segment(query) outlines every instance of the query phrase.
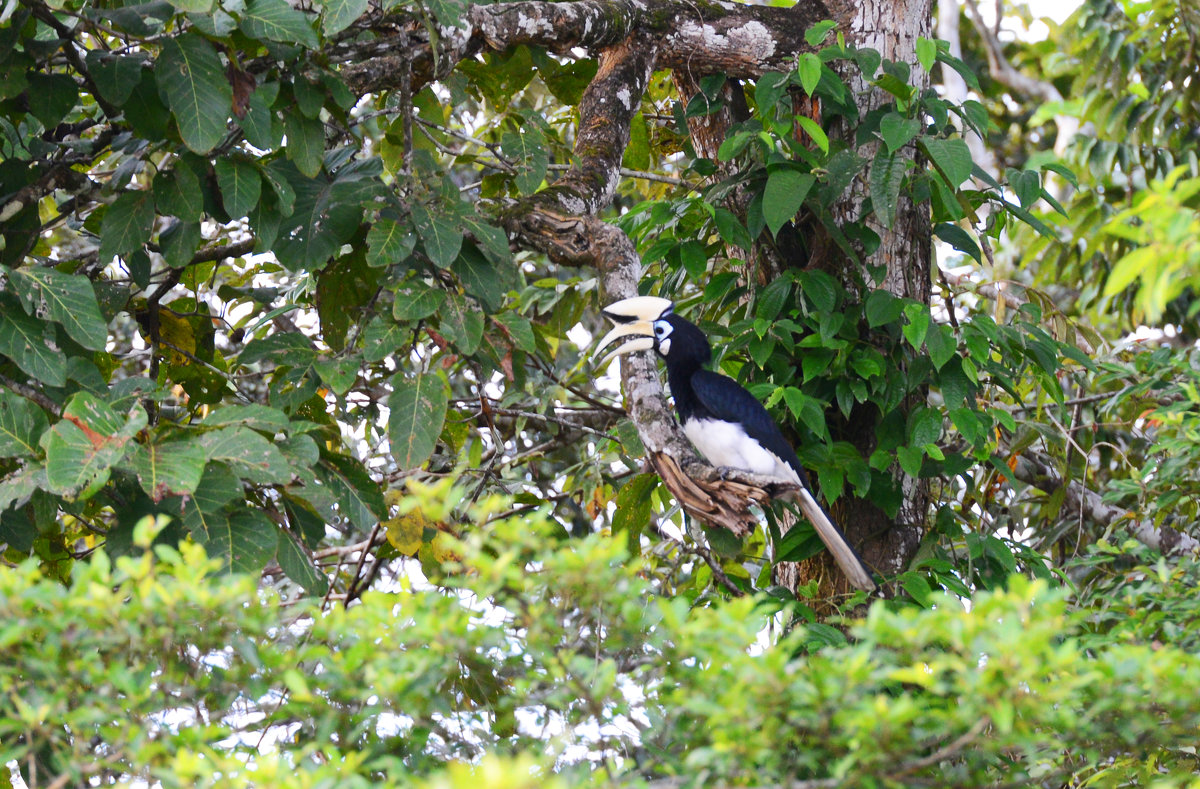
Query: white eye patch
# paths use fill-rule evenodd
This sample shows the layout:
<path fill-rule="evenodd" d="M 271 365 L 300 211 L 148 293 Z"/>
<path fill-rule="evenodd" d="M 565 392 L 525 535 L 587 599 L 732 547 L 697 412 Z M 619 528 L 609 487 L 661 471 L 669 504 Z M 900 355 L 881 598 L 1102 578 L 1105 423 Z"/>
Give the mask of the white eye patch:
<path fill-rule="evenodd" d="M 668 355 L 670 351 L 671 341 L 670 336 L 674 328 L 666 321 L 659 320 L 654 322 L 653 327 L 658 350 L 660 354 L 664 356 Z"/>

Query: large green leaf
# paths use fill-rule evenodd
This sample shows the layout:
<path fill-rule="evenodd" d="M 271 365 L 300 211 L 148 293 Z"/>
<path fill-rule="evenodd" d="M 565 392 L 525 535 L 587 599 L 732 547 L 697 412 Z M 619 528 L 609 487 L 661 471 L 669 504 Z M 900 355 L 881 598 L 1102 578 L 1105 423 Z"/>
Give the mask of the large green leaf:
<path fill-rule="evenodd" d="M 279 531 L 276 559 L 287 577 L 301 586 L 311 595 L 323 596 L 328 589 L 328 579 L 315 565 L 313 560 L 300 544 L 298 538 L 284 531 Z"/>
<path fill-rule="evenodd" d="M 816 180 L 813 175 L 788 168 L 774 170 L 769 174 L 763 197 L 763 216 L 773 236 L 778 233 L 779 229 L 795 216 Z"/>
<path fill-rule="evenodd" d="M 212 44 L 198 35 L 188 33 L 180 36 L 166 39 L 156 65 L 155 73 L 159 86 L 166 95 L 168 104 L 178 124 L 180 134 L 188 148 L 198 153 L 206 153 L 219 143 L 225 134 L 227 120 L 231 110 L 232 90 L 221 62 Z"/>
<path fill-rule="evenodd" d="M 441 433 L 448 407 L 448 393 L 446 385 L 440 376 L 432 373 L 423 373 L 411 378 L 400 373 L 392 378 L 392 392 L 388 401 L 390 412 L 388 423 L 388 431 L 392 457 L 399 469 L 406 470 L 418 467 L 431 456 Z"/>
<path fill-rule="evenodd" d="M 193 494 L 201 480 L 206 464 L 206 450 L 195 439 L 136 445 L 130 457 L 130 463 L 144 491 L 157 503 L 170 494 Z"/>
<path fill-rule="evenodd" d="M 46 468 L 48 487 L 54 493 L 85 499 L 91 496 L 108 480 L 111 467 L 123 458 L 133 436 L 147 425 L 147 414 L 137 403 L 126 416 L 119 415 L 107 404 L 85 391 L 74 395 L 64 409 L 62 419 L 43 436 L 42 444 L 46 452 Z"/>
<path fill-rule="evenodd" d="M 194 539 L 203 544 L 207 544 L 213 535 L 225 527 L 227 517 L 223 510 L 224 506 L 242 495 L 241 482 L 225 465 L 218 463 L 209 463 L 205 469 L 201 479 L 193 494 L 182 498 L 180 506 L 183 523 Z"/>
<path fill-rule="evenodd" d="M 238 158 L 221 157 L 215 162 L 214 167 L 225 210 L 231 218 L 237 219 L 246 216 L 258 203 L 261 195 L 262 179 L 258 169 L 248 161 Z"/>
<path fill-rule="evenodd" d="M 10 271 L 11 282 L 29 311 L 37 315 L 47 315 L 62 325 L 70 337 L 88 350 L 104 350 L 108 339 L 107 324 L 100 312 L 92 282 L 85 276 L 67 274 L 50 268 L 30 267 Z"/>
<path fill-rule="evenodd" d="M 938 139 L 930 137 L 921 137 L 921 143 L 927 154 L 937 169 L 941 172 L 952 187 L 957 187 L 970 177 L 973 167 L 973 163 L 969 148 L 964 140 L 958 139 Z"/>
<path fill-rule="evenodd" d="M 479 347 L 482 337 L 484 320 L 482 312 L 471 299 L 457 294 L 450 294 L 439 314 L 439 326 L 445 336 L 459 352 L 465 355 L 473 354 Z"/>
<path fill-rule="evenodd" d="M 366 12 L 368 5 L 368 0 L 320 0 L 323 8 L 322 19 L 322 25 L 326 36 L 333 36 L 345 29 Z"/>
<path fill-rule="evenodd" d="M 36 464 L 26 464 L 4 478 L 0 482 L 0 513 L 15 505 L 19 507 L 24 505 L 36 490 L 47 488 L 46 470 L 43 466 Z"/>
<path fill-rule="evenodd" d="M 0 390 L 0 458 L 19 457 L 36 457 L 39 453 L 38 445 L 39 439 L 48 426 L 47 418 L 42 410 L 21 397 L 5 390 Z"/>
<path fill-rule="evenodd" d="M 232 426 L 205 435 L 201 441 L 209 460 L 223 462 L 240 477 L 256 484 L 284 484 L 290 480 L 290 468 L 278 449 L 259 434 L 247 428 Z"/>
<path fill-rule="evenodd" d="M 386 508 L 379 485 L 370 478 L 361 462 L 345 456 L 329 454 L 323 457 L 317 468 L 318 476 L 324 484 L 333 493 L 338 505 L 340 515 L 364 533 L 379 522 Z"/>
<path fill-rule="evenodd" d="M 897 155 L 889 154 L 881 147 L 873 160 L 870 173 L 870 190 L 874 212 L 884 226 L 890 228 L 894 224 L 898 207 L 900 189 L 909 160 Z"/>
<path fill-rule="evenodd" d="M 101 223 L 99 260 L 106 263 L 112 260 L 115 256 L 125 257 L 137 250 L 150 238 L 155 214 L 155 200 L 154 193 L 148 190 L 123 192 L 107 210 Z M 197 183 L 196 193 L 200 192 Z"/>
<path fill-rule="evenodd" d="M 517 170 L 514 182 L 521 194 L 528 195 L 534 193 L 545 178 L 549 161 L 549 156 L 544 136 L 536 127 L 528 126 L 520 133 L 509 131 L 504 132 L 501 139 L 501 150 L 509 159 L 513 160 Z"/>
<path fill-rule="evenodd" d="M 43 385 L 54 387 L 64 386 L 66 380 L 67 361 L 64 354 L 54 349 L 54 333 L 50 324 L 26 315 L 14 297 L 0 298 L 0 354 L 8 357 L 24 372 Z"/>
<path fill-rule="evenodd" d="M 413 321 L 428 317 L 438 311 L 446 301 L 448 291 L 432 287 L 417 278 L 407 282 L 396 289 L 393 305 L 393 317 L 398 321 Z"/>
<path fill-rule="evenodd" d="M 284 0 L 250 0 L 241 16 L 241 29 L 248 35 L 254 38 L 301 45 L 314 50 L 319 43 L 309 17 L 304 13 L 293 8 Z"/>
<path fill-rule="evenodd" d="M 258 574 L 275 555 L 279 540 L 278 528 L 265 513 L 256 509 L 238 509 L 225 518 L 212 533 L 205 546 L 210 556 L 226 558 L 225 572 Z"/>
<path fill-rule="evenodd" d="M 324 127 L 320 120 L 308 118 L 297 112 L 291 112 L 285 118 L 284 126 L 287 137 L 287 155 L 301 173 L 311 178 L 316 176 L 321 170 L 325 149 Z"/>
<path fill-rule="evenodd" d="M 368 251 L 366 257 L 367 264 L 374 267 L 382 267 L 401 262 L 414 251 L 416 239 L 411 226 L 381 216 L 372 226 L 367 236 Z"/>
<path fill-rule="evenodd" d="M 417 231 L 429 258 L 434 264 L 442 268 L 448 267 L 457 258 L 462 242 L 462 231 L 456 221 L 442 214 L 431 213 L 425 206 L 417 204 L 412 207 L 413 216 Z"/>

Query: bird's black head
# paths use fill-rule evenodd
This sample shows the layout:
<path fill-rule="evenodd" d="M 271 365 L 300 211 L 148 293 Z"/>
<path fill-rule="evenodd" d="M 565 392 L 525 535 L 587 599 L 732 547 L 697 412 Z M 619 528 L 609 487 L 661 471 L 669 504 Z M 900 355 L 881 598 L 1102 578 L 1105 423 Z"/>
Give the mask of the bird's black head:
<path fill-rule="evenodd" d="M 654 349 L 670 365 L 677 365 L 693 364 L 699 366 L 707 364 L 711 358 L 711 346 L 702 331 L 692 323 L 674 314 L 667 314 L 652 323 L 654 335 Z"/>

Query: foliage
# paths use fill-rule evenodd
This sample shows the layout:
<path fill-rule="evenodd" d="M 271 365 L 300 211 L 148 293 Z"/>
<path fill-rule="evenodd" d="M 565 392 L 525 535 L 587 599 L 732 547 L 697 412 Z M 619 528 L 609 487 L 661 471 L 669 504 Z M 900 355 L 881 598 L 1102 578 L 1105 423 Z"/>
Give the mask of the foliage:
<path fill-rule="evenodd" d="M 1199 394 L 1195 350 L 1124 341 L 1130 320 L 1163 318 L 1194 339 L 1195 119 L 1191 11 L 1172 4 L 1090 1 L 1046 42 L 1006 47 L 1015 64 L 1047 75 L 1070 101 L 1043 107 L 992 79 L 970 39 L 962 62 L 937 41 L 917 41 L 915 63 L 891 62 L 817 24 L 792 68 L 738 84 L 714 73 L 688 98 L 661 71 L 641 98 L 611 219 L 634 239 L 647 269 L 642 290 L 669 296 L 716 341 L 719 367 L 747 385 L 785 426 L 829 502 L 861 497 L 895 519 L 918 479 L 930 484 L 929 526 L 913 560 L 862 619 L 821 621 L 818 587 L 776 588 L 773 567 L 819 551 L 804 527 L 780 536 L 774 511 L 748 540 L 695 528 L 641 463 L 638 433 L 569 332 L 600 329 L 596 271 L 555 264 L 513 242 L 496 217 L 543 191 L 572 160 L 580 100 L 597 64 L 522 45 L 467 58 L 429 85 L 415 63 L 395 88 L 359 95 L 346 67 L 399 25 L 438 39 L 463 12 L 459 4 L 186 0 L 139 5 L 10 3 L 0 21 L 0 408 L 0 693 L 0 762 L 15 759 L 26 783 L 155 781 L 165 785 L 764 785 L 823 779 L 868 786 L 1183 783 L 1195 769 L 1194 562 L 1156 557 L 1122 538 L 1122 526 L 1065 507 L 1066 486 L 1087 487 L 1154 526 L 1195 522 Z M 972 269 L 977 286 L 941 278 L 933 304 L 888 292 L 877 250 L 910 201 L 924 211 L 944 262 Z M 730 111 L 735 119 L 714 160 L 695 155 L 686 123 Z M 935 68 L 959 71 L 979 97 L 958 105 L 913 85 Z M 1046 456 L 1063 484 L 1027 484 L 1013 470 L 1027 451 Z M 1084 133 L 1058 158 L 1048 119 L 1061 111 L 1084 120 Z M 992 175 L 975 166 L 959 128 L 987 136 L 1003 167 Z M 847 85 L 860 78 L 884 99 L 872 110 Z M 1002 290 L 1006 259 L 1020 259 L 1020 291 Z"/>
<path fill-rule="evenodd" d="M 1123 584 L 1118 616 L 1136 628 L 1115 639 L 1094 638 L 1096 618 L 1071 610 L 1062 593 L 1015 576 L 1007 591 L 976 595 L 969 609 L 953 598 L 938 598 L 935 609 L 878 603 L 850 631 L 854 641 L 803 626 L 763 644 L 774 608 L 748 597 L 699 608 L 660 592 L 617 542 L 598 536 L 566 541 L 543 515 L 482 525 L 506 504 L 497 500 L 472 509 L 478 526 L 436 573 L 440 589 L 406 576 L 393 592 L 370 592 L 352 609 L 281 608 L 277 597 L 256 591 L 253 576 L 234 576 L 226 585 L 194 584 L 195 569 L 210 562 L 192 542 L 112 561 L 102 552 L 74 566 L 68 586 L 43 576 L 32 561 L 2 575 L 4 610 L 0 688 L 13 701 L 0 716 L 0 759 L 73 776 L 72 781 L 136 776 L 168 786 L 229 785 L 481 785 L 515 787 L 557 776 L 563 785 L 745 785 L 828 777 L 857 785 L 898 786 L 1054 781 L 1179 785 L 1196 765 L 1188 749 L 1200 712 L 1194 692 L 1200 664 L 1190 642 L 1150 645 L 1160 632 L 1136 624 L 1147 601 L 1168 599 L 1175 618 L 1194 621 L 1196 604 L 1185 577 L 1142 568 L 1158 585 Z M 433 508 L 447 491 L 431 489 L 419 495 Z M 155 527 L 146 520 L 137 539 L 146 545 Z M 1116 569 L 1100 554 L 1097 569 Z"/>

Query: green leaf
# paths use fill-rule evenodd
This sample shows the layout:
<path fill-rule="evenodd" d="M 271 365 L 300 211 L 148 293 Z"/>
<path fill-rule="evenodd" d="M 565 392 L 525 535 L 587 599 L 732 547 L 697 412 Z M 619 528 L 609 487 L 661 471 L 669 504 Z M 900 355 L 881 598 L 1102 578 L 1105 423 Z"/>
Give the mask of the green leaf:
<path fill-rule="evenodd" d="M 195 222 L 200 220 L 204 211 L 204 195 L 198 178 L 192 168 L 180 162 L 170 170 L 158 172 L 154 177 L 152 189 L 149 194 L 153 197 L 149 212 L 151 225 L 155 209 L 165 216 L 174 216 L 185 221 Z M 102 245 L 108 238 L 108 231 L 102 230 Z M 136 197 L 143 195 L 143 191 L 127 193 Z M 108 209 L 111 214 L 115 204 Z M 103 261 L 111 258 L 101 257 Z M 125 254 L 120 251 L 113 254 Z M 108 221 L 108 213 L 104 218 Z"/>
<path fill-rule="evenodd" d="M 816 144 L 821 151 L 827 154 L 829 151 L 829 140 L 827 135 L 823 129 L 812 119 L 803 115 L 797 115 L 794 119 Z"/>
<path fill-rule="evenodd" d="M 815 53 L 808 52 L 800 55 L 797 64 L 797 72 L 801 86 L 807 95 L 812 95 L 820 80 L 822 67 L 821 60 Z"/>
<path fill-rule="evenodd" d="M 814 176 L 808 173 L 802 173 L 790 168 L 781 168 L 770 173 L 764 190 L 763 205 L 763 216 L 773 236 L 777 234 L 780 228 L 795 216 L 816 180 Z"/>
<path fill-rule="evenodd" d="M 870 328 L 875 328 L 898 320 L 904 308 L 903 302 L 888 291 L 882 290 L 874 290 L 867 296 L 865 304 L 865 312 Z"/>
<path fill-rule="evenodd" d="M 322 17 L 322 25 L 324 32 L 327 37 L 333 36 L 347 28 L 367 11 L 368 0 L 323 0 L 320 4 L 323 8 Z"/>
<path fill-rule="evenodd" d="M 125 191 L 107 209 L 102 220 L 100 233 L 101 241 L 98 258 L 101 263 L 108 263 L 116 256 L 125 257 L 139 249 L 151 236 L 155 214 L 155 197 L 151 191 Z M 197 183 L 196 192 L 200 192 Z"/>
<path fill-rule="evenodd" d="M 210 556 L 226 558 L 227 562 L 224 571 L 231 573 L 244 573 L 257 575 L 276 554 L 279 538 L 278 527 L 265 513 L 257 509 L 237 509 L 220 523 L 218 528 L 214 529 L 205 546 Z"/>
<path fill-rule="evenodd" d="M 484 322 L 482 313 L 471 299 L 451 293 L 439 315 L 439 326 L 446 337 L 455 347 L 458 352 L 464 355 L 471 355 L 478 349 L 481 342 Z"/>
<path fill-rule="evenodd" d="M 317 568 L 312 559 L 295 536 L 285 530 L 279 530 L 276 560 L 287 577 L 302 587 L 311 596 L 322 596 L 327 592 L 329 585 L 327 577 Z"/>
<path fill-rule="evenodd" d="M 203 239 L 201 222 L 186 222 L 173 218 L 169 224 L 160 234 L 159 243 L 164 262 L 169 266 L 180 268 L 186 266 L 191 260 Z M 128 264 L 132 269 L 135 262 L 144 257 L 145 261 L 144 277 L 148 288 L 149 270 L 149 258 L 140 252 L 129 257 Z"/>
<path fill-rule="evenodd" d="M 982 265 L 981 252 L 973 237 L 967 231 L 956 225 L 948 223 L 940 223 L 933 228 L 933 235 L 949 244 L 955 249 L 969 255 Z"/>
<path fill-rule="evenodd" d="M 339 359 L 321 360 L 314 363 L 313 368 L 334 393 L 340 396 L 344 395 L 351 389 L 358 377 L 359 365 L 357 359 Z"/>
<path fill-rule="evenodd" d="M 893 111 L 884 116 L 880 121 L 880 136 L 886 145 L 889 154 L 894 153 L 910 141 L 920 132 L 921 124 L 917 119 L 907 118 Z"/>
<path fill-rule="evenodd" d="M 341 516 L 364 532 L 372 528 L 379 520 L 386 507 L 378 485 L 369 476 L 360 461 L 340 455 L 326 455 L 318 466 L 318 476 L 336 497 Z"/>
<path fill-rule="evenodd" d="M 258 168 L 249 162 L 240 158 L 222 157 L 215 160 L 214 167 L 225 210 L 234 219 L 245 217 L 258 203 L 261 197 L 262 179 Z"/>
<path fill-rule="evenodd" d="M 303 175 L 313 179 L 322 169 L 325 145 L 324 127 L 320 120 L 306 117 L 297 112 L 286 113 L 284 124 L 287 141 L 286 151 L 287 157 Z"/>
<path fill-rule="evenodd" d="M 924 450 L 919 447 L 901 446 L 897 448 L 897 459 L 902 470 L 911 477 L 919 477 L 924 456 Z"/>
<path fill-rule="evenodd" d="M 679 251 L 681 262 L 690 277 L 696 280 L 702 279 L 708 271 L 708 257 L 704 246 L 701 242 L 694 240 L 688 240 L 679 245 Z"/>
<path fill-rule="evenodd" d="M 211 12 L 214 4 L 213 0 L 168 0 L 169 3 L 180 12 L 184 13 L 207 14 Z"/>
<path fill-rule="evenodd" d="M 752 248 L 752 241 L 746 228 L 733 213 L 723 208 L 716 208 L 714 220 L 722 240 L 748 251 Z"/>
<path fill-rule="evenodd" d="M 35 457 L 40 454 L 38 446 L 40 437 L 48 427 L 48 422 L 45 414 L 42 410 L 23 398 L 6 390 L 0 390 L 0 458 L 23 457 Z"/>
<path fill-rule="evenodd" d="M 200 442 L 209 460 L 223 462 L 239 477 L 256 484 L 286 484 L 291 478 L 290 467 L 277 448 L 256 432 L 245 427 L 232 426 L 204 435 Z"/>
<path fill-rule="evenodd" d="M 222 140 L 226 132 L 226 123 L 231 109 L 232 91 L 220 60 L 211 43 L 196 34 L 186 33 L 180 36 L 165 38 L 154 72 L 160 88 L 166 95 L 168 105 L 178 124 L 180 134 L 188 148 L 197 153 L 207 153 Z"/>
<path fill-rule="evenodd" d="M 454 220 L 444 215 L 432 213 L 424 205 L 416 204 L 411 208 L 417 232 L 424 246 L 426 254 L 433 263 L 442 269 L 451 265 L 457 257 L 461 248 L 463 238 L 462 231 Z"/>
<path fill-rule="evenodd" d="M 108 339 L 107 324 L 100 312 L 92 284 L 86 276 L 66 274 L 50 268 L 31 267 L 9 270 L 10 280 L 24 304 L 38 316 L 47 316 L 61 324 L 71 338 L 89 350 L 104 350 Z"/>
<path fill-rule="evenodd" d="M 624 534 L 627 548 L 633 556 L 640 553 L 640 537 L 644 529 L 650 522 L 652 511 L 652 494 L 659 481 L 655 474 L 641 474 L 635 476 L 622 486 L 617 494 L 615 502 L 616 506 L 612 516 L 612 532 L 614 536 Z"/>
<path fill-rule="evenodd" d="M 968 145 L 962 139 L 938 139 L 923 135 L 919 141 L 932 162 L 946 179 L 950 186 L 956 188 L 971 176 L 973 163 Z"/>
<path fill-rule="evenodd" d="M 32 72 L 27 75 L 29 86 L 27 93 L 29 113 L 39 120 L 45 128 L 55 128 L 74 107 L 78 101 L 78 89 L 74 80 L 66 74 L 48 74 Z"/>
<path fill-rule="evenodd" d="M 226 504 L 242 496 L 243 491 L 239 480 L 227 467 L 219 463 L 210 463 L 205 469 L 201 479 L 193 494 L 182 498 L 180 508 L 184 525 L 195 540 L 206 546 L 217 532 L 227 528 L 227 517 L 222 510 Z"/>
<path fill-rule="evenodd" d="M 74 395 L 63 410 L 63 417 L 42 438 L 42 445 L 46 452 L 47 487 L 54 493 L 84 499 L 89 498 L 108 480 L 111 467 L 123 458 L 130 440 L 147 424 L 147 414 L 137 403 L 124 418 L 109 406 L 89 393 L 81 392 Z"/>
<path fill-rule="evenodd" d="M 390 412 L 388 422 L 388 433 L 392 457 L 400 470 L 407 470 L 419 467 L 432 455 L 444 424 L 448 406 L 448 390 L 446 384 L 439 375 L 431 373 L 422 373 L 410 378 L 401 373 L 392 378 L 392 392 L 388 400 Z"/>
<path fill-rule="evenodd" d="M 399 263 L 408 257 L 415 247 L 416 239 L 411 226 L 381 216 L 371 227 L 367 236 L 368 251 L 366 257 L 367 265 L 374 267 L 381 267 Z"/>
<path fill-rule="evenodd" d="M 528 124 L 522 133 L 507 131 L 501 136 L 501 149 L 505 156 L 514 161 L 517 169 L 514 182 L 521 194 L 526 195 L 534 193 L 544 180 L 549 160 L 546 141 L 543 134 L 534 126 Z"/>
<path fill-rule="evenodd" d="M 957 342 L 952 327 L 942 324 L 937 324 L 932 327 L 926 338 L 926 342 L 931 359 L 936 369 L 941 369 L 957 351 Z"/>
<path fill-rule="evenodd" d="M 837 23 L 832 20 L 824 20 L 815 24 L 806 30 L 805 35 L 805 41 L 809 46 L 816 47 L 824 41 L 830 31 L 837 27 Z"/>
<path fill-rule="evenodd" d="M 921 304 L 909 304 L 904 307 L 904 313 L 908 322 L 901 328 L 905 337 L 914 350 L 919 350 L 924 342 L 931 322 L 931 317 L 928 306 Z"/>
<path fill-rule="evenodd" d="M 206 463 L 206 451 L 196 440 L 178 440 L 167 442 L 136 445 L 129 460 L 143 490 L 157 503 L 169 495 L 189 495 L 195 492 L 202 478 Z"/>
<path fill-rule="evenodd" d="M 1037 171 L 1029 170 L 1011 170 L 1009 174 L 1009 183 L 1023 208 L 1029 208 L 1040 199 L 1042 191 L 1041 178 Z"/>
<path fill-rule="evenodd" d="M 14 297 L 9 297 L 0 301 L 0 353 L 12 360 L 27 375 L 46 386 L 59 387 L 66 383 L 67 359 L 55 346 L 53 329 L 51 324 L 26 315 Z"/>
<path fill-rule="evenodd" d="M 236 404 L 222 407 L 211 411 L 202 422 L 204 427 L 216 427 L 237 424 L 273 434 L 289 432 L 290 424 L 288 417 L 281 410 L 258 404 L 241 405 Z"/>
<path fill-rule="evenodd" d="M 936 42 L 923 37 L 918 37 L 915 48 L 918 61 L 921 66 L 927 73 L 931 71 L 936 62 L 938 50 Z"/>
<path fill-rule="evenodd" d="M 311 49 L 317 48 L 319 43 L 309 17 L 304 13 L 293 8 L 284 0 L 249 0 L 241 17 L 241 28 L 249 37 L 299 45 Z"/>
<path fill-rule="evenodd" d="M 143 55 L 110 56 L 100 50 L 89 50 L 86 60 L 89 72 L 101 96 L 114 105 L 123 105 L 128 102 L 134 90 L 141 81 L 143 68 L 146 64 Z"/>
<path fill-rule="evenodd" d="M 398 321 L 409 322 L 429 317 L 438 311 L 446 301 L 447 291 L 429 286 L 420 280 L 412 280 L 397 288 L 393 305 L 393 318 Z"/>
<path fill-rule="evenodd" d="M 882 224 L 890 229 L 895 221 L 898 205 L 900 188 L 909 162 L 904 158 L 886 152 L 882 147 L 877 153 L 871 165 L 870 178 L 870 190 L 874 212 Z"/>

